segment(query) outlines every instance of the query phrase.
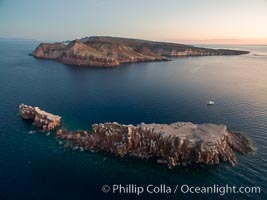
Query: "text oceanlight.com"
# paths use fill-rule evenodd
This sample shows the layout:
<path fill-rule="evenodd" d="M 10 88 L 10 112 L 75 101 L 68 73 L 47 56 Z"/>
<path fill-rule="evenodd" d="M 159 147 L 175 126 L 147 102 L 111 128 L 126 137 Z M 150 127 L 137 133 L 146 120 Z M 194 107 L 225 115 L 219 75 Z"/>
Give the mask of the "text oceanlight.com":
<path fill-rule="evenodd" d="M 260 194 L 261 192 L 261 188 L 257 186 L 237 186 L 229 185 L 227 184 L 222 186 L 217 184 L 216 184 L 209 186 L 190 186 L 185 184 L 172 186 L 169 186 L 165 184 L 156 185 L 150 184 L 146 186 L 141 186 L 133 184 L 121 185 L 123 184 L 115 184 L 111 185 L 103 185 L 101 190 L 105 193 L 122 194 L 134 194 L 139 195 L 144 193 L 159 194 L 179 194 L 177 193 L 186 194 L 216 194 L 220 195 L 231 194 Z"/>

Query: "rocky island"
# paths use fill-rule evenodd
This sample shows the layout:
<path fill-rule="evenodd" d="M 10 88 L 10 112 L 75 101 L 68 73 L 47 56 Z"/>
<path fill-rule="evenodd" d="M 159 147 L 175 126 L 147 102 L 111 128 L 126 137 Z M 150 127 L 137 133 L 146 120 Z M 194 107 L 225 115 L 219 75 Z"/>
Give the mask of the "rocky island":
<path fill-rule="evenodd" d="M 19 111 L 20 115 L 23 119 L 30 120 L 34 121 L 34 124 L 35 126 L 40 128 L 45 131 L 49 131 L 53 130 L 61 125 L 61 117 L 44 111 L 39 109 L 39 107 L 34 107 L 21 104 L 19 107 Z"/>
<path fill-rule="evenodd" d="M 92 36 L 74 40 L 73 41 L 53 43 L 42 43 L 33 51 L 32 55 L 36 58 L 57 60 L 62 63 L 70 65 L 82 66 L 103 67 L 116 67 L 123 63 L 151 62 L 152 61 L 169 61 L 172 57 L 193 56 L 204 56 L 227 55 L 240 55 L 250 53 L 247 51 L 243 51 L 220 49 L 215 49 L 203 48 L 187 45 L 173 43 L 149 41 L 145 40 L 102 36 Z"/>
<path fill-rule="evenodd" d="M 156 159 L 158 163 L 166 164 L 171 168 L 178 165 L 197 164 L 204 164 L 211 165 L 218 164 L 222 162 L 227 162 L 234 166 L 237 162 L 236 157 L 234 152 L 245 154 L 253 152 L 249 139 L 242 134 L 229 131 L 225 125 L 219 125 L 207 123 L 205 124 L 194 124 L 190 122 L 178 122 L 170 124 L 153 124 L 125 125 L 114 122 L 112 123 L 106 123 L 94 124 L 91 131 L 83 130 L 70 131 L 62 129 L 58 129 L 56 133 L 56 137 L 65 141 L 66 146 L 70 147 L 81 148 L 85 150 L 99 150 L 108 152 L 122 157 L 127 156 L 134 156 L 140 158 L 149 158 Z M 42 111 L 37 107 L 31 107 L 23 104 L 19 106 L 21 118 L 34 120 L 34 125 L 46 131 L 52 130 L 59 127 L 61 117 Z"/>

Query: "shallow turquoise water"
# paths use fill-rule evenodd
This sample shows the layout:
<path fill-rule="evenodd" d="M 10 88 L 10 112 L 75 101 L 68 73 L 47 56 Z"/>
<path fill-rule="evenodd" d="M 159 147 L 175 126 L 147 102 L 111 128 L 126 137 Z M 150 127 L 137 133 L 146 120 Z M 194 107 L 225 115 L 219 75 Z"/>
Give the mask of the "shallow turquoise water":
<path fill-rule="evenodd" d="M 263 192 L 259 194 L 227 194 L 223 196 L 218 195 L 194 195 L 195 199 L 213 199 L 217 198 L 228 199 L 267 199 L 265 194 L 267 182 L 266 174 L 267 164 L 267 150 L 266 146 L 267 130 L 267 46 L 238 46 L 233 48 L 251 50 L 251 55 L 220 57 L 195 57 L 175 59 L 170 62 L 165 62 L 129 64 L 113 69 L 82 68 L 64 65 L 54 61 L 42 60 L 37 60 L 28 55 L 38 43 L 21 41 L 12 42 L 0 41 L 0 199 L 114 199 L 137 199 L 137 195 L 118 195 L 102 194 L 101 187 L 105 184 L 135 184 L 139 185 L 156 184 L 178 185 L 187 184 L 193 186 L 209 186 L 217 184 L 222 186 L 226 184 L 238 186 L 260 186 Z M 209 122 L 226 124 L 230 129 L 243 132 L 252 139 L 258 151 L 253 155 L 238 156 L 238 164 L 235 168 L 225 164 L 212 167 L 182 167 L 170 170 L 166 167 L 158 165 L 151 161 L 140 160 L 132 158 L 121 159 L 105 153 L 82 152 L 66 149 L 55 140 L 52 135 L 48 137 L 44 134 L 32 134 L 28 132 L 36 129 L 29 123 L 25 123 L 18 115 L 18 104 L 23 103 L 31 105 L 36 105 L 45 110 L 62 116 L 66 129 L 90 129 L 91 124 L 95 123 L 111 121 L 128 124 L 135 124 L 143 122 L 168 123 L 179 121 L 191 121 L 195 123 Z M 179 194 L 173 195 L 140 195 L 138 199 L 189 199 L 191 196 Z M 214 100 L 216 105 L 209 107 L 205 105 L 208 100 Z"/>

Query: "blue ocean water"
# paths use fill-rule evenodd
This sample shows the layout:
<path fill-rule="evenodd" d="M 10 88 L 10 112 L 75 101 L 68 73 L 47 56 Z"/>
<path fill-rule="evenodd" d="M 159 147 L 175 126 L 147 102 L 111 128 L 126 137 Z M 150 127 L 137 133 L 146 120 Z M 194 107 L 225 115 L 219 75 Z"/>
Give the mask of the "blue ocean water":
<path fill-rule="evenodd" d="M 251 50 L 251 54 L 238 56 L 191 57 L 174 59 L 169 62 L 126 64 L 114 69 L 107 69 L 85 68 L 64 65 L 55 61 L 33 59 L 29 54 L 39 43 L 32 41 L 0 41 L 0 200 L 19 199 L 73 199 L 77 200 L 84 199 L 189 199 L 193 198 L 198 199 L 266 199 L 267 177 L 267 147 L 266 143 L 267 135 L 267 46 L 223 46 L 227 48 Z M 49 112 L 62 116 L 64 125 L 67 129 L 90 129 L 91 124 L 112 121 L 126 124 L 151 123 L 170 123 L 178 121 L 190 121 L 196 123 L 208 122 L 227 125 L 229 129 L 242 132 L 252 139 L 257 149 L 254 155 L 238 156 L 238 165 L 234 167 L 224 164 L 218 166 L 204 167 L 180 167 L 171 170 L 152 161 L 129 158 L 122 159 L 105 153 L 82 152 L 65 148 L 53 137 L 53 133 L 49 136 L 43 133 L 30 133 L 37 130 L 31 124 L 24 121 L 18 116 L 18 107 L 20 103 L 37 106 Z M 261 194 L 200 194 L 192 195 L 180 193 L 176 194 L 122 195 L 102 194 L 101 187 L 105 184 L 133 184 L 145 186 L 150 184 L 158 185 L 163 184 L 169 185 L 210 186 L 214 185 L 255 186 L 261 187 Z M 207 100 L 214 100 L 216 104 L 210 107 L 206 106 Z"/>

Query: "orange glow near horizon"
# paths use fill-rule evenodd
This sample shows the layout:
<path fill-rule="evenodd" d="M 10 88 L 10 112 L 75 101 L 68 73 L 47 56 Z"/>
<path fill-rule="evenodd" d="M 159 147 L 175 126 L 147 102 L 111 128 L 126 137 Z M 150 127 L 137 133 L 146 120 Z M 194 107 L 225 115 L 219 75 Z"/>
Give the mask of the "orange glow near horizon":
<path fill-rule="evenodd" d="M 178 0 L 152 1 L 154 2 L 137 0 L 135 1 L 122 1 L 118 0 L 110 1 L 102 1 L 92 0 L 72 2 L 73 1 L 57 1 L 49 0 L 37 2 L 35 0 L 21 1 L 0 1 L 0 16 L 1 22 L 0 33 L 0 37 L 35 39 L 44 41 L 58 41 L 82 38 L 86 36 L 109 36 L 133 38 L 160 41 L 165 41 L 189 44 L 250 44 L 267 45 L 267 27 L 266 23 L 267 15 L 267 0 L 226 0 L 222 1 L 206 0 L 190 0 L 186 1 Z M 62 2 L 64 2 L 64 12 L 58 12 L 58 8 L 62 7 Z M 75 15 L 69 14 L 74 12 L 73 7 L 75 7 Z M 49 9 L 49 15 L 46 13 Z"/>
<path fill-rule="evenodd" d="M 186 39 L 173 39 L 167 41 L 173 42 L 189 44 L 228 44 L 245 45 L 267 45 L 267 38 L 263 38 L 261 39 L 198 39 L 194 40 Z"/>

